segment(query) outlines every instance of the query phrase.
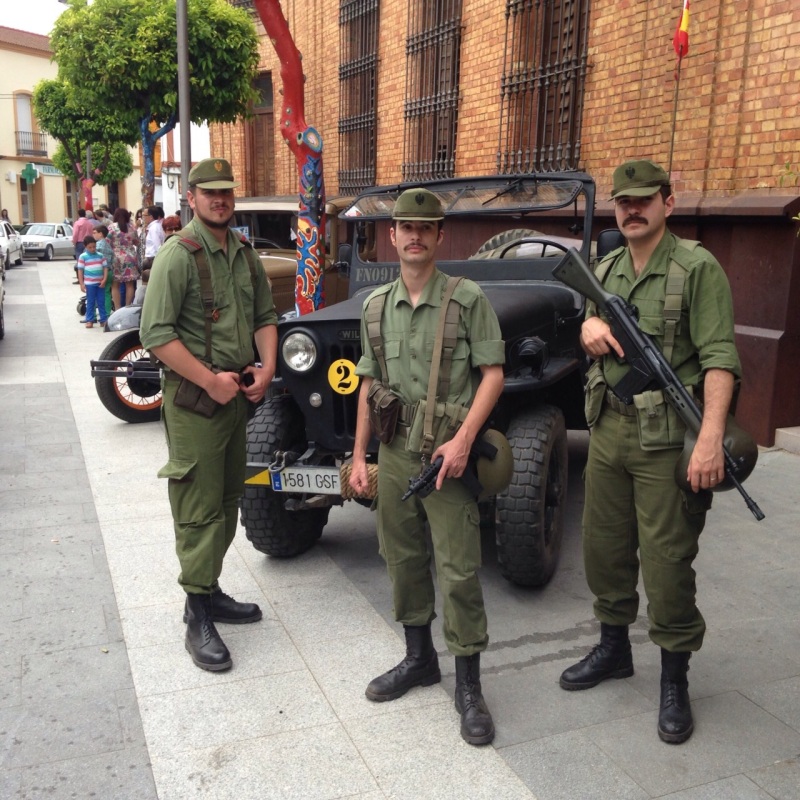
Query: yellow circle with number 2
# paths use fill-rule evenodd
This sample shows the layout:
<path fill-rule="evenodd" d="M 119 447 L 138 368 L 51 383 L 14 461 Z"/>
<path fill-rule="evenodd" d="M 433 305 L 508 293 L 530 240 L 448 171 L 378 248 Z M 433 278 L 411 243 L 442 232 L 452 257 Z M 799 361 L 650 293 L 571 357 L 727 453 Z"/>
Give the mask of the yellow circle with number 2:
<path fill-rule="evenodd" d="M 328 371 L 328 380 L 331 387 L 335 392 L 344 395 L 350 394 L 355 391 L 359 383 L 359 378 L 356 374 L 355 369 L 355 364 L 347 359 L 338 359 L 331 364 Z"/>

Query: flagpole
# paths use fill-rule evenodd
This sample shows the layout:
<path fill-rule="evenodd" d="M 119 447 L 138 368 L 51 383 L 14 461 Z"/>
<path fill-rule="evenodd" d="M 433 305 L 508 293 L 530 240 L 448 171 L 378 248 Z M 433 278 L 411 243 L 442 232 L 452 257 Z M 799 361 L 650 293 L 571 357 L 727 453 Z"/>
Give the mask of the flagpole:
<path fill-rule="evenodd" d="M 667 173 L 671 181 L 671 177 L 674 149 L 677 119 L 678 99 L 679 95 L 680 77 L 682 60 L 679 56 L 675 76 L 675 85 L 672 120 L 670 147 Z"/>
<path fill-rule="evenodd" d="M 677 112 L 682 61 L 683 57 L 689 53 L 689 38 L 688 34 L 690 9 L 690 0 L 683 0 L 682 11 L 673 40 L 673 46 L 678 59 L 675 74 L 675 86 L 668 167 L 668 174 L 671 182 L 671 177 L 677 121 Z"/>

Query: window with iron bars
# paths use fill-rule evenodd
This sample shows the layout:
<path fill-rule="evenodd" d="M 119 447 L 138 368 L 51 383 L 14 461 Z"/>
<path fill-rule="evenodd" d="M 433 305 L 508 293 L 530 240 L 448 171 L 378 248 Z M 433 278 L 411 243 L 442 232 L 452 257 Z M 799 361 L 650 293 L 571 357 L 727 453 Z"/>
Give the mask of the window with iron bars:
<path fill-rule="evenodd" d="M 376 168 L 376 129 L 377 123 L 376 92 L 379 20 L 379 0 L 341 0 L 339 16 L 340 36 L 339 101 L 339 162 L 338 183 L 340 193 L 355 193 L 375 184 Z"/>
<path fill-rule="evenodd" d="M 404 115 L 405 122 L 402 173 L 404 181 L 454 177 L 459 101 L 460 50 L 462 34 L 462 0 L 418 0 L 409 3 L 406 51 L 406 81 Z"/>
<path fill-rule="evenodd" d="M 505 60 L 501 84 L 501 114 L 497 161 L 498 174 L 511 174 L 578 169 L 581 152 L 581 129 L 587 66 L 587 53 L 590 0 L 506 0 Z"/>

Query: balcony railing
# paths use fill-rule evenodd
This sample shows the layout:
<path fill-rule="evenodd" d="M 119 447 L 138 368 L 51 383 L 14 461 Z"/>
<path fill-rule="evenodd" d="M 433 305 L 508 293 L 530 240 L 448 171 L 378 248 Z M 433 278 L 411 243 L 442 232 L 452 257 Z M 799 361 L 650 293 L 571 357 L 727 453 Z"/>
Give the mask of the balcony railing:
<path fill-rule="evenodd" d="M 36 156 L 47 157 L 47 135 L 42 133 L 27 131 L 15 131 L 17 156 Z"/>

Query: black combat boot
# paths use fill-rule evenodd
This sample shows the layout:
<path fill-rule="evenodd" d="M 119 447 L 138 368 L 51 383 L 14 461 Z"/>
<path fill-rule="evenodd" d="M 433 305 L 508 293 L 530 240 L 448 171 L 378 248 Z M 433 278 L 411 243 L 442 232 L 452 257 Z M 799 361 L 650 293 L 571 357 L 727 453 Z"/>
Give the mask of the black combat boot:
<path fill-rule="evenodd" d="M 482 694 L 480 679 L 480 652 L 469 656 L 456 656 L 456 673 L 455 706 L 461 717 L 461 725 L 460 732 L 463 739 L 472 745 L 489 744 L 494 738 L 495 730 L 492 718 Z"/>
<path fill-rule="evenodd" d="M 211 612 L 213 622 L 218 622 L 232 624 L 241 624 L 255 622 L 262 619 L 262 613 L 258 605 L 253 603 L 242 603 L 235 600 L 218 588 L 208 596 L 211 598 Z M 188 598 L 183 617 L 184 623 L 188 622 Z"/>
<path fill-rule="evenodd" d="M 601 640 L 588 655 L 579 662 L 565 670 L 560 677 L 560 686 L 566 690 L 580 690 L 592 688 L 602 681 L 611 678 L 628 678 L 634 673 L 630 643 L 628 635 L 628 626 L 624 625 L 620 626 L 601 623 Z"/>
<path fill-rule="evenodd" d="M 187 594 L 186 608 L 187 612 L 187 629 L 185 641 L 185 647 L 190 654 L 195 665 L 202 669 L 210 671 L 220 671 L 228 669 L 232 666 L 232 661 L 228 650 L 215 628 L 212 616 L 212 603 L 210 595 L 200 594 Z"/>
<path fill-rule="evenodd" d="M 437 654 L 433 644 L 430 624 L 423 626 L 404 626 L 407 650 L 405 659 L 387 672 L 371 681 L 365 692 L 368 699 L 377 702 L 390 701 L 398 698 L 415 686 L 428 686 L 440 682 L 441 678 Z"/>
<path fill-rule="evenodd" d="M 689 699 L 687 673 L 691 652 L 670 652 L 662 648 L 661 653 L 662 666 L 660 707 L 658 722 L 658 735 L 663 742 L 679 745 L 689 739 L 693 731 L 693 719 Z"/>

